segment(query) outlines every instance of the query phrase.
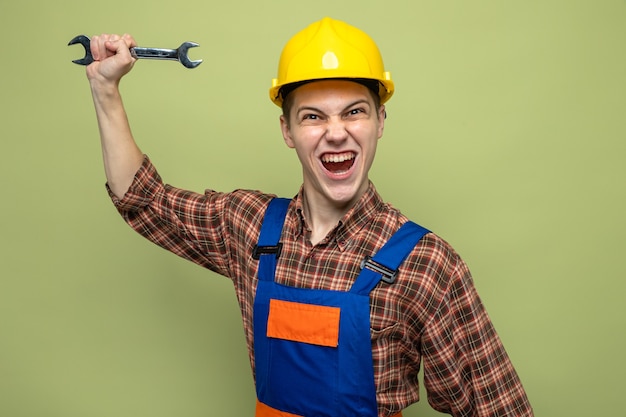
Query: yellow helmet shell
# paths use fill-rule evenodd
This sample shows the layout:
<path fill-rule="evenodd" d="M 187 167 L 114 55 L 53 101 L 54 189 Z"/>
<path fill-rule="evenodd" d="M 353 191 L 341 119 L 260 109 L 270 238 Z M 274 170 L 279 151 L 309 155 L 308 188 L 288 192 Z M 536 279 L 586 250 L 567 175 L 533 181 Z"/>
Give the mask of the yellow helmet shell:
<path fill-rule="evenodd" d="M 306 81 L 326 79 L 345 78 L 367 79 L 380 81 L 379 94 L 381 104 L 387 101 L 392 95 L 394 91 L 394 86 L 389 72 L 385 71 L 380 51 L 372 39 L 363 31 L 344 22 L 325 17 L 321 20 L 310 25 L 291 38 L 285 46 L 281 54 L 278 69 L 278 77 L 272 80 L 272 86 L 269 91 L 270 98 L 277 106 L 282 106 L 283 97 L 280 93 L 281 86 Z"/>

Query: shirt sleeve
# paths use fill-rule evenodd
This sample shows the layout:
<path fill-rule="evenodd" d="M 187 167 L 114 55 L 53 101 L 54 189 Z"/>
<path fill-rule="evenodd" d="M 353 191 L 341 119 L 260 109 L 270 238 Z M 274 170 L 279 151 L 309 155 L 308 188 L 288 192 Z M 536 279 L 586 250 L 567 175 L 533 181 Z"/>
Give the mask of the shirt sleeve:
<path fill-rule="evenodd" d="M 424 382 L 430 404 L 435 410 L 455 416 L 476 417 L 526 417 L 533 416 L 533 412 L 519 378 L 497 334 L 477 293 L 466 265 L 459 259 L 442 302 L 435 315 L 423 331 L 422 348 L 424 368 Z"/>
<path fill-rule="evenodd" d="M 222 275 L 231 277 L 233 258 L 238 252 L 252 250 L 247 248 L 249 236 L 257 233 L 250 224 L 260 223 L 257 216 L 261 216 L 269 198 L 265 198 L 261 193 L 247 192 L 220 193 L 208 189 L 202 194 L 176 188 L 164 183 L 147 156 L 146 155 L 129 189 L 122 199 L 117 198 L 107 186 L 111 199 L 124 220 L 137 232 L 159 246 L 181 257 Z"/>

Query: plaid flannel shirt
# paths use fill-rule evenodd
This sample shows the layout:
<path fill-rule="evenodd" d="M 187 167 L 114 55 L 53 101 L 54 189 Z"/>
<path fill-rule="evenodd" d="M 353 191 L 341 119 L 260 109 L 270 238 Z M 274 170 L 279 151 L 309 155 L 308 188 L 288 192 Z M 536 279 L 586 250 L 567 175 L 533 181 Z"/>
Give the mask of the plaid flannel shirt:
<path fill-rule="evenodd" d="M 467 266 L 449 244 L 431 232 L 421 240 L 401 267 L 394 284 L 380 283 L 370 294 L 371 315 L 370 322 L 375 381 L 380 416 L 394 415 L 419 399 L 418 370 L 423 362 L 425 387 L 433 409 L 456 416 L 532 416 L 533 412 L 521 383 L 476 291 Z M 252 258 L 266 207 L 273 196 L 254 191 L 238 190 L 226 194 L 208 190 L 200 194 L 165 185 L 147 156 L 127 194 L 120 200 L 108 190 L 115 205 L 127 223 L 144 237 L 171 252 L 232 280 L 241 310 L 251 364 L 254 371 L 252 315 L 258 262 Z M 361 261 L 368 255 L 373 255 L 407 219 L 400 212 L 382 200 L 371 183 L 365 194 L 322 242 L 312 246 L 302 204 L 302 189 L 290 204 L 282 235 L 282 250 L 276 270 L 276 282 L 297 287 L 347 291 L 359 273 Z"/>

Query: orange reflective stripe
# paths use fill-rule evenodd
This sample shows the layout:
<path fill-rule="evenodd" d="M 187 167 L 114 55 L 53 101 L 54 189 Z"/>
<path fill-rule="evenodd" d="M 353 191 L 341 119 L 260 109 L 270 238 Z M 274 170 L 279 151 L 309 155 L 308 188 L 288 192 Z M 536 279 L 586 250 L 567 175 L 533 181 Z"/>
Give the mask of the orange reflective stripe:
<path fill-rule="evenodd" d="M 324 346 L 337 347 L 338 343 L 340 308 L 308 304 L 271 299 L 267 328 L 267 336 L 270 337 Z"/>
<path fill-rule="evenodd" d="M 255 417 L 303 417 L 301 416 L 281 411 L 268 406 L 264 404 L 257 400 L 256 404 L 256 408 Z M 394 417 L 402 417 L 402 411 L 393 416 Z"/>
<path fill-rule="evenodd" d="M 281 411 L 268 406 L 264 404 L 257 400 L 256 404 L 256 408 L 255 417 L 303 417 L 301 416 Z"/>

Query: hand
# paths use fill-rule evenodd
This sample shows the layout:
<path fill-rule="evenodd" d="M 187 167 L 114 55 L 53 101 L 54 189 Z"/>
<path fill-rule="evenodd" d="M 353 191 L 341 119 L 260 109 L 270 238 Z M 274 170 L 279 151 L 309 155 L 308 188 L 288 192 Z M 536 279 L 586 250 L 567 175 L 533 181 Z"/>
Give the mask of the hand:
<path fill-rule="evenodd" d="M 136 43 L 133 37 L 127 34 L 121 36 L 113 34 L 103 34 L 92 37 L 90 42 L 91 52 L 95 61 L 87 67 L 87 76 L 90 82 L 98 81 L 101 82 L 119 84 L 120 79 L 131 70 L 136 60 L 130 53 L 130 48 L 135 47 Z"/>

